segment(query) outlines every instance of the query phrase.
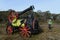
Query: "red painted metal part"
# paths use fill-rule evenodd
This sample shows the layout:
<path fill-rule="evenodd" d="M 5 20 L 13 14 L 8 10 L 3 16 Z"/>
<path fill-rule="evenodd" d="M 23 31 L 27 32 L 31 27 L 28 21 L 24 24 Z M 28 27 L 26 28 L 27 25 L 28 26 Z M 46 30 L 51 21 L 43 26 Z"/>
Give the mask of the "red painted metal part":
<path fill-rule="evenodd" d="M 21 36 L 25 38 L 27 37 L 31 37 L 30 36 L 31 33 L 29 28 L 27 27 L 23 27 L 25 28 L 20 28 L 21 32 L 20 33 Z"/>
<path fill-rule="evenodd" d="M 13 22 L 12 21 L 15 17 L 14 18 L 14 13 L 12 14 L 11 12 L 8 16 L 8 18 L 9 22 Z M 18 13 L 15 14 L 16 18 L 18 18 Z"/>
<path fill-rule="evenodd" d="M 9 26 L 8 25 L 7 30 L 8 35 L 12 34 L 13 31 L 11 26 Z"/>

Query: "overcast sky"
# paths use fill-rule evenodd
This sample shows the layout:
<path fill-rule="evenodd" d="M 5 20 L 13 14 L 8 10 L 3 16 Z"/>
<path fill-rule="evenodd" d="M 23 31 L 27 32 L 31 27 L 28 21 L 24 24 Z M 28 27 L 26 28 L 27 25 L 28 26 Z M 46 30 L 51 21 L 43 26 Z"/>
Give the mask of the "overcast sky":
<path fill-rule="evenodd" d="M 34 11 L 40 10 L 43 11 L 48 11 L 48 10 L 52 13 L 60 13 L 60 0 L 0 0 L 0 10 L 4 10 L 13 9 L 17 11 L 22 11 L 27 8 L 31 5 L 34 5 L 35 6 L 35 10 Z"/>

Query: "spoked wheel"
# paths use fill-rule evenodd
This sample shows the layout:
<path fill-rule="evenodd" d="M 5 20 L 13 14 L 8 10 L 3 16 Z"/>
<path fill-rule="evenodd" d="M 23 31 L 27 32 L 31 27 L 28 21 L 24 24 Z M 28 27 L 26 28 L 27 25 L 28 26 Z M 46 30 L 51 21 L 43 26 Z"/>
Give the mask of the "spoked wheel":
<path fill-rule="evenodd" d="M 31 36 L 31 33 L 29 28 L 27 27 L 23 27 L 25 28 L 19 28 L 20 32 L 19 32 L 21 37 L 28 38 Z"/>
<path fill-rule="evenodd" d="M 11 35 L 13 31 L 11 26 L 7 26 L 6 31 L 8 35 Z"/>

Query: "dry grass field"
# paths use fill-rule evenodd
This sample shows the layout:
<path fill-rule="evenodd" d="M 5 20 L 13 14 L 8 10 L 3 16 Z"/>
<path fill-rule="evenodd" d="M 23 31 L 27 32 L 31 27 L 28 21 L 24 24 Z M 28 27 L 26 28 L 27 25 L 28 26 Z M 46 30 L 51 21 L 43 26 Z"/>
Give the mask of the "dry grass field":
<path fill-rule="evenodd" d="M 40 27 L 42 28 L 43 32 L 39 34 L 35 35 L 32 35 L 30 38 L 26 39 L 21 38 L 19 34 L 15 34 L 10 36 L 10 37 L 6 34 L 6 30 L 5 32 L 6 27 L 0 27 L 0 40 L 60 40 L 60 24 L 53 24 L 52 27 L 52 31 L 49 31 L 48 26 L 47 24 L 41 24 Z"/>

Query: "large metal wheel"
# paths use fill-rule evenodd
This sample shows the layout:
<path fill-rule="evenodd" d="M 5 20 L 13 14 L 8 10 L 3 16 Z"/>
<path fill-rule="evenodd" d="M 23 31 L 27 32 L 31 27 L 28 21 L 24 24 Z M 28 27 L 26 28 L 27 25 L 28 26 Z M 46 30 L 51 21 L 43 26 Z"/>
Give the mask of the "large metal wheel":
<path fill-rule="evenodd" d="M 11 26 L 7 26 L 6 31 L 8 35 L 11 35 L 13 31 Z"/>
<path fill-rule="evenodd" d="M 25 28 L 19 28 L 20 32 L 19 32 L 21 37 L 27 38 L 31 36 L 31 32 L 29 28 L 27 27 L 23 27 Z"/>

